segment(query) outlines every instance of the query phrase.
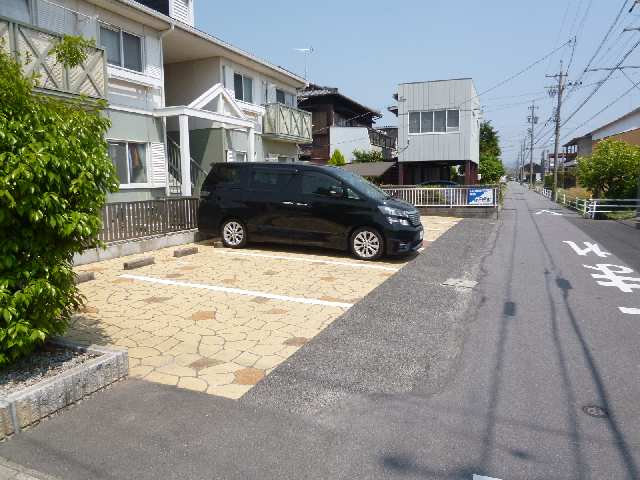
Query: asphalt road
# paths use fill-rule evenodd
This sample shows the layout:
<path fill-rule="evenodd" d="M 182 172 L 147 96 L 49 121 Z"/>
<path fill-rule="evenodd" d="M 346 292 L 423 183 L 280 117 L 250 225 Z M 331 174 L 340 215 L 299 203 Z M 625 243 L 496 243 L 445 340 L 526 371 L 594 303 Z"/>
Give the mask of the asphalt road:
<path fill-rule="evenodd" d="M 612 281 L 591 276 L 606 273 L 584 267 L 607 268 L 630 278 L 640 277 L 640 232 L 618 222 L 589 222 L 512 183 L 500 221 L 465 219 L 397 274 L 366 297 L 237 402 L 141 381 L 126 381 L 0 445 L 0 455 L 26 466 L 67 479 L 239 479 L 314 478 L 473 479 L 474 475 L 505 479 L 640 479 L 640 316 L 622 312 L 618 307 L 640 308 L 640 281 L 613 279 L 618 286 L 598 285 Z M 442 285 L 450 278 L 478 281 L 473 290 Z M 602 407 L 608 415 L 601 418 L 586 415 L 584 406 Z"/>

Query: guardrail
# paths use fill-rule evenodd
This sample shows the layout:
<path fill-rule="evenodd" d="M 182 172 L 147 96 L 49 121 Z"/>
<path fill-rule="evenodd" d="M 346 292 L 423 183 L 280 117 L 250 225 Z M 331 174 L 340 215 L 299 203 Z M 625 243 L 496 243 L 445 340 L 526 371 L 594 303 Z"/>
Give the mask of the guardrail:
<path fill-rule="evenodd" d="M 197 228 L 197 217 L 198 199 L 193 197 L 179 197 L 144 201 L 111 203 L 104 206 L 102 210 L 103 228 L 98 238 L 106 243 L 143 238 L 145 237 L 189 230 Z"/>
<path fill-rule="evenodd" d="M 577 211 L 585 218 L 597 219 L 599 214 L 606 216 L 606 214 L 627 212 L 633 217 L 634 210 L 640 222 L 640 199 L 587 199 L 569 195 L 564 192 L 557 192 L 555 200 L 556 202 L 566 207 Z M 536 186 L 532 189 L 549 199 L 553 200 L 553 194 L 551 190 L 540 186 Z"/>
<path fill-rule="evenodd" d="M 499 186 L 490 186 L 439 187 L 401 186 L 382 186 L 383 191 L 391 196 L 408 202 L 417 207 L 447 207 L 451 208 L 460 207 L 497 207 L 499 200 Z"/>

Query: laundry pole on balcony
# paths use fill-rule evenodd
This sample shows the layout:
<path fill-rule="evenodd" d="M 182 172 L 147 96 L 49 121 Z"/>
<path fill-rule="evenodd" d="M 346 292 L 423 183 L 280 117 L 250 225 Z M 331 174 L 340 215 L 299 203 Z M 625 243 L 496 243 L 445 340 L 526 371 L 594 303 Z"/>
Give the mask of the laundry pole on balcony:
<path fill-rule="evenodd" d="M 189 122 L 188 116 L 184 114 L 179 115 L 180 154 L 181 172 L 181 196 L 192 196 L 190 171 L 191 167 L 190 160 Z"/>

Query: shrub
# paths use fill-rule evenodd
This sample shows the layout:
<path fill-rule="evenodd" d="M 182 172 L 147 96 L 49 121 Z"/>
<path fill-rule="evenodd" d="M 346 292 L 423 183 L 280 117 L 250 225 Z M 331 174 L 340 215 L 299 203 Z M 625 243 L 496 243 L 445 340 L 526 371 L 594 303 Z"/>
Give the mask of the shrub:
<path fill-rule="evenodd" d="M 332 155 L 328 162 L 329 165 L 338 166 L 342 166 L 346 164 L 346 161 L 344 156 L 339 149 L 336 149 Z"/>
<path fill-rule="evenodd" d="M 609 139 L 601 142 L 597 145 L 591 157 L 586 157 L 578 159 L 578 180 L 580 185 L 589 189 L 595 197 L 603 195 L 607 198 L 637 198 L 638 180 L 640 176 L 640 147 L 623 142 Z"/>
<path fill-rule="evenodd" d="M 481 175 L 481 179 L 484 184 L 491 184 L 498 183 L 500 179 L 505 173 L 504 167 L 500 159 L 496 157 L 487 155 L 480 156 L 479 171 Z"/>
<path fill-rule="evenodd" d="M 353 150 L 354 162 L 359 163 L 382 162 L 386 160 L 385 159 L 381 151 L 374 150 L 366 151 L 358 149 Z"/>
<path fill-rule="evenodd" d="M 33 93 L 34 77 L 27 78 L 22 74 L 21 65 L 0 49 L 0 366 L 14 361 L 30 352 L 49 337 L 64 332 L 71 314 L 81 305 L 82 299 L 75 285 L 72 264 L 72 255 L 97 244 L 96 237 L 101 227 L 100 211 L 105 201 L 106 192 L 117 190 L 117 182 L 104 137 L 110 122 L 99 114 L 104 105 L 81 100 L 60 100 Z M 73 53 L 63 45 L 64 57 L 74 59 Z"/>

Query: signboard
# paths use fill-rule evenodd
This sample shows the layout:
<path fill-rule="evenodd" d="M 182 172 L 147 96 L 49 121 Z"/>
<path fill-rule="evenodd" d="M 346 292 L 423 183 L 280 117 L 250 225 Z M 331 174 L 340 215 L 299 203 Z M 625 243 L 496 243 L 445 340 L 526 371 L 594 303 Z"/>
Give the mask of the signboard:
<path fill-rule="evenodd" d="M 468 191 L 468 205 L 473 206 L 494 206 L 494 190 L 491 188 L 470 188 Z"/>

